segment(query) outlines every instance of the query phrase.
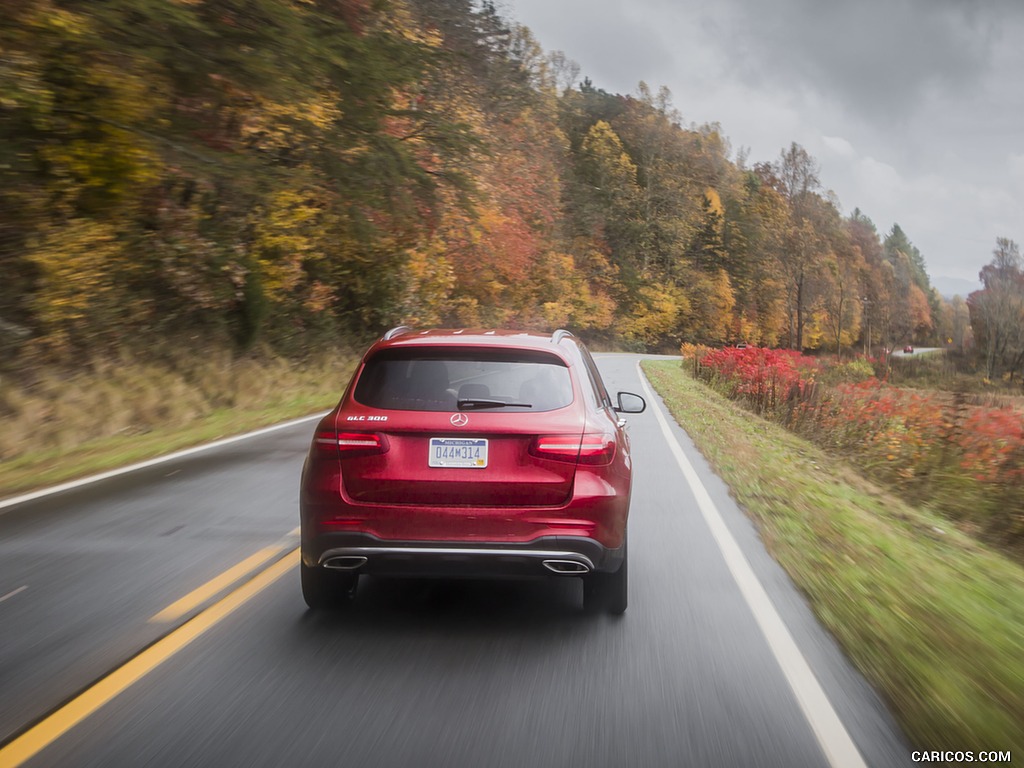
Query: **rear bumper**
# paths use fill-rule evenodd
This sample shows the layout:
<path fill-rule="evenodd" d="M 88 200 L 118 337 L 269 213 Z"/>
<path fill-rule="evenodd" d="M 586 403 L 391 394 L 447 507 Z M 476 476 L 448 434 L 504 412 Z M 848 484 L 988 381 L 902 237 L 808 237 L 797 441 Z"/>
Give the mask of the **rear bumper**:
<path fill-rule="evenodd" d="M 533 546 L 536 541 L 591 540 L 607 550 L 622 546 L 629 511 L 630 491 L 628 476 L 603 477 L 601 472 L 578 467 L 571 497 L 561 506 L 510 506 L 484 507 L 450 504 L 442 497 L 432 505 L 355 503 L 339 491 L 339 478 L 321 486 L 303 480 L 299 501 L 303 551 L 319 556 L 332 546 L 348 546 L 353 537 L 369 537 L 370 541 L 406 542 L 410 547 L 416 543 L 428 547 L 445 544 L 458 548 L 488 546 L 487 542 L 500 542 L 497 546 L 516 545 Z M 320 543 L 334 540 L 343 543 L 327 545 Z"/>
<path fill-rule="evenodd" d="M 525 543 L 489 542 L 436 542 L 384 540 L 370 534 L 351 532 L 327 532 L 309 539 L 303 538 L 302 556 L 304 564 L 381 576 L 499 578 L 533 578 L 545 576 L 578 576 L 593 571 L 607 572 L 618 570 L 624 556 L 624 547 L 611 550 L 592 538 L 567 536 L 546 536 Z"/>

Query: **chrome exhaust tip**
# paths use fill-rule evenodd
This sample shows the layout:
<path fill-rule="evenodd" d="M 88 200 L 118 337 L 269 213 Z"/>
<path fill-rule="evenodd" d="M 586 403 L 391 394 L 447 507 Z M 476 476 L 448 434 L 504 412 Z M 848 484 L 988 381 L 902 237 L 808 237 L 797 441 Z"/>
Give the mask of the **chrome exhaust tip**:
<path fill-rule="evenodd" d="M 559 575 L 578 575 L 588 573 L 591 569 L 583 563 L 571 560 L 543 560 L 542 563 L 549 571 Z"/>
<path fill-rule="evenodd" d="M 339 570 L 355 570 L 361 567 L 367 562 L 367 558 L 363 556 L 339 556 L 330 558 L 323 562 L 324 568 Z"/>

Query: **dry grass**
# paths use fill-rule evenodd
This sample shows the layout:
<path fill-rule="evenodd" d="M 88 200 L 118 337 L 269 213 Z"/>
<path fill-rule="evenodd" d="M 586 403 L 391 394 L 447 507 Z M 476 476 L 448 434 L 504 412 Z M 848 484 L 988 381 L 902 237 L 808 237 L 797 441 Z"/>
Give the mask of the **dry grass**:
<path fill-rule="evenodd" d="M 237 360 L 225 351 L 214 350 L 199 354 L 180 353 L 160 364 L 126 359 L 95 361 L 88 369 L 70 373 L 59 369 L 36 371 L 29 385 L 6 376 L 0 379 L 0 497 L 36 488 L 272 423 L 330 408 L 338 400 L 356 362 L 356 356 L 345 351 L 326 353 L 317 361 L 298 364 L 266 353 Z"/>

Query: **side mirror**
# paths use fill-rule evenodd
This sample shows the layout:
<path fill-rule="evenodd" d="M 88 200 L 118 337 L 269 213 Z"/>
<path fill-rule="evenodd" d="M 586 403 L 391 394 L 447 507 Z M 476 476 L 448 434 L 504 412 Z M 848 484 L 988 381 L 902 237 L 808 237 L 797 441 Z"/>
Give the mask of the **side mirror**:
<path fill-rule="evenodd" d="M 646 403 L 643 397 L 632 393 L 619 391 L 617 395 L 618 406 L 613 410 L 620 413 L 642 413 L 646 408 Z"/>

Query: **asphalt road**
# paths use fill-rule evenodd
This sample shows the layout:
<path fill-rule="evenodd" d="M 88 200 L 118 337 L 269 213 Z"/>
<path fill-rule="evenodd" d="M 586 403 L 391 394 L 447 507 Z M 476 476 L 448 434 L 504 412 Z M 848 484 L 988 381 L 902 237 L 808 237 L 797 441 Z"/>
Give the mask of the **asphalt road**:
<path fill-rule="evenodd" d="M 310 421 L 0 511 L 0 765 L 45 766 L 381 766 L 521 766 L 601 766 L 908 766 L 910 749 L 878 698 L 837 649 L 681 429 L 662 425 L 655 397 L 644 414 L 629 417 L 635 472 L 630 529 L 630 607 L 623 618 L 583 615 L 577 579 L 536 582 L 363 581 L 350 614 L 313 614 L 301 602 L 296 562 L 297 481 L 314 422 Z M 644 392 L 633 355 L 598 355 L 609 389 Z M 248 561 L 189 604 L 167 609 L 242 561 Z M 670 445 L 673 439 L 700 479 L 688 482 Z"/>
<path fill-rule="evenodd" d="M 922 348 L 915 347 L 913 353 L 905 353 L 902 348 L 894 349 L 890 354 L 894 357 L 904 357 L 911 358 L 917 355 L 923 355 L 928 353 L 939 352 L 943 351 L 943 348 L 928 348 L 920 347 Z"/>

